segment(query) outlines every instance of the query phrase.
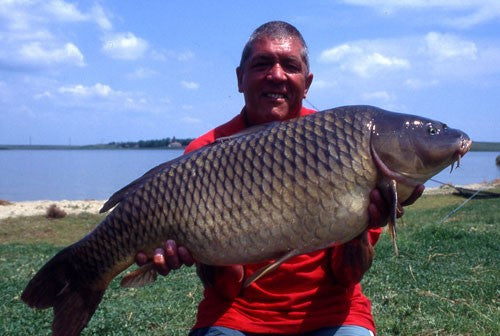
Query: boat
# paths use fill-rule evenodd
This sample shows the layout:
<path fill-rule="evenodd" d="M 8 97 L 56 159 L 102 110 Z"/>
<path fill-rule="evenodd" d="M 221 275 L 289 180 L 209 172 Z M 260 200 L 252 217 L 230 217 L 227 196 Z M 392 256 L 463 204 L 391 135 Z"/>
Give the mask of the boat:
<path fill-rule="evenodd" d="M 464 197 L 465 198 L 471 198 L 473 197 L 479 199 L 499 198 L 500 197 L 500 193 L 486 190 L 482 190 L 480 189 L 478 190 L 460 187 L 458 187 L 450 185 L 450 186 L 456 190 L 456 191 L 452 193 L 452 194 Z"/>

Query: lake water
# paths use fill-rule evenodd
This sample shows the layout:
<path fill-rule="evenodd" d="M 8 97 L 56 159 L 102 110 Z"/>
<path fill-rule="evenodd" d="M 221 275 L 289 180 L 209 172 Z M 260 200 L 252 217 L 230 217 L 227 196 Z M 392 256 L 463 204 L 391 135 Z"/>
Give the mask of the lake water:
<path fill-rule="evenodd" d="M 12 201 L 41 200 L 63 200 L 106 199 L 116 191 L 158 164 L 172 159 L 182 154 L 182 150 L 0 150 L 0 199 Z M 460 185 L 494 180 L 500 178 L 500 168 L 495 165 L 495 159 L 499 152 L 470 152 L 462 160 L 460 168 L 456 169 L 450 174 L 449 167 L 434 177 L 438 181 Z M 429 180 L 426 187 L 435 187 L 440 185 Z"/>

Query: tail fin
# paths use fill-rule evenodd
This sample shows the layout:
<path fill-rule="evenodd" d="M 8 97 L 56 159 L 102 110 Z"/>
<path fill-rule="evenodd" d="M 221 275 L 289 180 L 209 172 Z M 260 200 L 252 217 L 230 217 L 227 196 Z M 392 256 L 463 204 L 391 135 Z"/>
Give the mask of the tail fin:
<path fill-rule="evenodd" d="M 71 255 L 70 246 L 60 252 L 44 265 L 28 284 L 21 296 L 22 300 L 31 307 L 43 309 L 53 307 L 54 313 L 52 328 L 54 336 L 63 336 L 79 335 L 81 331 L 86 325 L 94 313 L 103 296 L 106 286 L 101 289 L 95 289 L 88 286 L 90 285 L 81 279 L 82 275 L 74 266 L 71 259 Z M 85 275 L 82 279 L 88 279 Z"/>

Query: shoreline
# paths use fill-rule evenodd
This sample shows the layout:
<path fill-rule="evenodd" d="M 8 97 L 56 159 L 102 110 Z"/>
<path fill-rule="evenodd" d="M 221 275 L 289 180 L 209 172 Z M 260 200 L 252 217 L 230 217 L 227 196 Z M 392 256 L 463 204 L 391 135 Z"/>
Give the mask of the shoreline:
<path fill-rule="evenodd" d="M 87 212 L 93 214 L 99 214 L 99 210 L 107 200 L 47 200 L 25 201 L 12 202 L 0 200 L 0 220 L 12 217 L 18 217 L 22 216 L 26 217 L 33 216 L 45 215 L 48 208 L 53 204 L 54 204 L 69 215 L 73 215 Z M 466 185 L 457 185 L 456 187 L 468 188 L 477 190 L 482 189 L 486 190 L 497 187 L 500 187 L 500 179 L 489 182 L 485 182 Z M 455 189 L 448 185 L 443 185 L 443 186 L 424 189 L 424 195 L 452 194 Z"/>
<path fill-rule="evenodd" d="M 69 215 L 74 215 L 86 212 L 94 214 L 98 214 L 106 200 L 39 200 L 35 201 L 26 201 L 12 202 L 8 201 L 8 204 L 0 205 L 0 220 L 12 217 L 19 217 L 23 216 L 25 217 L 42 215 L 46 215 L 47 209 L 53 204 L 54 204 Z"/>

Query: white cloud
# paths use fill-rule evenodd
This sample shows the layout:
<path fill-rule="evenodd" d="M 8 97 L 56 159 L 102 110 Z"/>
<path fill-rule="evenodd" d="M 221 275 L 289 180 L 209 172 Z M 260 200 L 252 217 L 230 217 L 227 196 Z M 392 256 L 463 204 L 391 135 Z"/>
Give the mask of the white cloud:
<path fill-rule="evenodd" d="M 0 1 L 0 39 L 2 46 L 0 53 L 0 62 L 3 68 L 26 71 L 49 66 L 57 67 L 62 64 L 81 66 L 85 65 L 83 53 L 77 43 L 70 40 L 74 34 L 67 34 L 72 29 L 71 25 L 94 22 L 104 30 L 108 30 L 112 27 L 107 15 L 101 6 L 97 4 L 86 10 L 79 8 L 82 3 L 59 0 L 31 0 L 29 1 Z"/>
<path fill-rule="evenodd" d="M 465 40 L 453 35 L 447 34 L 442 34 L 434 32 L 430 32 L 425 37 L 425 44 L 426 42 L 425 50 L 429 55 L 440 61 L 445 61 L 451 59 L 464 58 L 462 59 L 476 60 L 478 51 L 475 43 Z"/>
<path fill-rule="evenodd" d="M 107 56 L 117 59 L 130 60 L 134 60 L 139 58 L 143 56 L 145 52 L 148 48 L 148 43 L 144 40 L 136 36 L 132 33 L 128 32 L 129 33 L 118 33 L 107 36 L 103 41 L 102 50 Z"/>
<path fill-rule="evenodd" d="M 315 77 L 312 84 L 314 89 L 327 89 L 336 87 L 337 85 L 335 82 L 319 79 Z"/>
<path fill-rule="evenodd" d="M 112 94 L 120 93 L 120 92 L 112 90 L 110 86 L 101 83 L 97 83 L 93 86 L 85 86 L 80 84 L 69 86 L 60 87 L 58 90 L 59 93 L 66 94 L 70 94 L 75 96 L 86 97 L 95 96 L 106 97 Z"/>
<path fill-rule="evenodd" d="M 491 41 L 483 40 L 473 41 L 454 34 L 445 34 L 438 32 L 430 32 L 419 36 L 408 36 L 392 39 L 383 39 L 350 41 L 325 50 L 320 53 L 319 60 L 324 68 L 328 68 L 337 76 L 341 73 L 350 74 L 365 79 L 377 79 L 382 75 L 387 76 L 391 75 L 391 80 L 398 80 L 408 88 L 424 88 L 459 78 L 470 78 L 472 74 L 491 73 L 498 73 L 500 64 L 495 58 L 499 55 L 499 50 Z M 485 70 L 485 64 L 489 65 L 489 70 Z M 321 75 L 323 79 L 328 77 Z"/>
<path fill-rule="evenodd" d="M 34 99 L 39 100 L 39 99 L 48 98 L 52 98 L 53 95 L 52 94 L 50 91 L 44 91 L 44 92 L 37 94 L 34 95 Z"/>
<path fill-rule="evenodd" d="M 85 21 L 87 16 L 80 12 L 74 4 L 65 2 L 60 0 L 52 0 L 45 4 L 46 11 L 54 17 L 62 21 L 72 22 Z"/>
<path fill-rule="evenodd" d="M 337 62 L 341 61 L 345 58 L 353 54 L 359 54 L 364 51 L 359 47 L 354 46 L 347 44 L 343 44 L 324 51 L 320 55 L 320 60 L 327 62 Z"/>
<path fill-rule="evenodd" d="M 390 56 L 384 55 L 382 51 L 376 51 L 379 45 L 364 41 L 348 44 L 343 44 L 324 51 L 320 55 L 320 61 L 327 63 L 337 63 L 342 70 L 352 72 L 362 77 L 370 77 L 382 71 L 386 71 L 404 69 L 410 68 L 410 62 L 406 59 L 394 56 Z"/>
<path fill-rule="evenodd" d="M 101 28 L 105 30 L 109 30 L 112 29 L 112 24 L 111 22 L 104 11 L 101 6 L 97 5 L 95 5 L 92 9 L 88 16 L 89 17 L 97 23 Z"/>
<path fill-rule="evenodd" d="M 411 89 L 415 89 L 416 90 L 434 86 L 439 84 L 439 81 L 435 79 L 427 80 L 425 80 L 417 78 L 409 78 L 404 81 L 405 86 Z"/>
<path fill-rule="evenodd" d="M 186 61 L 188 61 L 194 58 L 195 55 L 194 52 L 190 51 L 183 51 L 185 52 L 180 52 L 176 54 L 176 56 L 177 60 L 185 62 Z"/>
<path fill-rule="evenodd" d="M 380 101 L 387 102 L 393 100 L 394 100 L 395 97 L 386 91 L 374 91 L 376 92 L 372 92 L 364 93 L 362 96 L 363 100 L 368 101 Z"/>
<path fill-rule="evenodd" d="M 197 90 L 199 88 L 199 84 L 195 82 L 185 81 L 181 81 L 181 86 L 189 90 Z"/>
<path fill-rule="evenodd" d="M 152 50 L 151 53 L 152 58 L 159 61 L 165 61 L 168 59 L 174 59 L 181 62 L 186 62 L 192 60 L 195 56 L 194 52 L 187 50 L 189 51 L 175 52 L 177 51 L 156 50 Z"/>
<path fill-rule="evenodd" d="M 181 118 L 181 121 L 188 124 L 200 124 L 202 121 L 198 118 L 197 118 L 190 116 L 186 116 Z M 188 108 L 183 107 L 183 109 L 187 110 L 192 109 L 192 106 L 191 106 Z"/>
<path fill-rule="evenodd" d="M 112 28 L 112 24 L 101 6 L 96 4 L 87 12 L 80 11 L 75 4 L 66 2 L 61 0 L 52 0 L 44 5 L 43 10 L 51 17 L 60 22 L 94 22 L 101 28 L 105 30 L 109 30 Z"/>
<path fill-rule="evenodd" d="M 370 7 L 384 14 L 392 14 L 398 11 L 409 10 L 427 10 L 435 12 L 438 11 L 441 16 L 445 15 L 440 21 L 447 25 L 465 29 L 480 24 L 496 19 L 500 18 L 500 1 L 496 0 L 343 0 L 344 3 L 361 6 Z"/>
<path fill-rule="evenodd" d="M 63 46 L 58 48 L 46 48 L 39 42 L 33 42 L 22 45 L 19 51 L 20 56 L 31 64 L 40 65 L 47 65 L 57 63 L 64 63 L 73 64 L 79 66 L 85 66 L 84 58 L 78 47 L 71 43 L 67 43 Z"/>
<path fill-rule="evenodd" d="M 142 79 L 149 78 L 157 74 L 156 72 L 148 68 L 140 67 L 135 70 L 127 75 L 129 78 L 134 79 Z"/>
<path fill-rule="evenodd" d="M 383 55 L 379 53 L 372 53 L 361 58 L 356 62 L 352 63 L 352 70 L 359 75 L 365 77 L 369 77 L 373 75 L 381 70 L 386 69 L 400 69 L 409 68 L 410 64 L 408 60 L 402 59 L 395 57 L 388 57 Z"/>

